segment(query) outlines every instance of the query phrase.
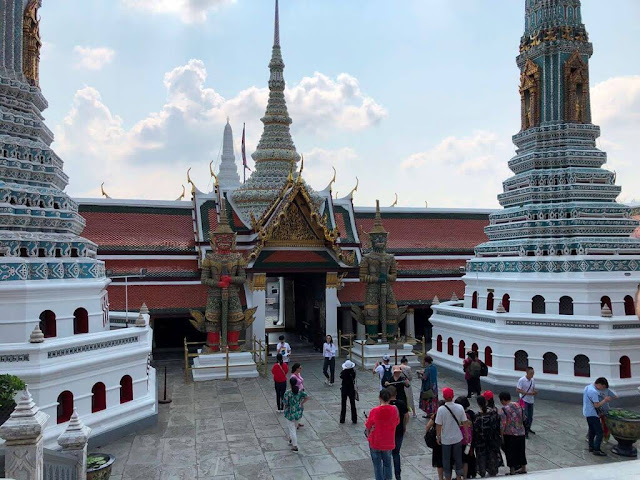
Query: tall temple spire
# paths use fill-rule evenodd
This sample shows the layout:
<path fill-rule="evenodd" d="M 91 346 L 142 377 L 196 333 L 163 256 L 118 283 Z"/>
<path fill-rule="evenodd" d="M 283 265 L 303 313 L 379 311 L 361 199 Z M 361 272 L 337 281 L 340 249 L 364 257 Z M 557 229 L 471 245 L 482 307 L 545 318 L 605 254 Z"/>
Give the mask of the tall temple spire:
<path fill-rule="evenodd" d="M 269 89 L 269 96 L 265 114 L 261 119 L 264 129 L 256 151 L 251 155 L 255 163 L 255 168 L 248 180 L 232 194 L 232 198 L 242 217 L 247 221 L 252 213 L 258 219 L 280 193 L 287 180 L 289 172 L 294 165 L 294 172 L 300 157 L 291 138 L 290 127 L 293 120 L 289 117 L 284 94 L 285 84 L 283 73 L 285 65 L 282 58 L 280 43 L 279 26 L 279 4 L 276 0 L 275 5 L 274 36 L 271 59 L 269 64 L 270 74 L 268 85 Z"/>
<path fill-rule="evenodd" d="M 219 169 L 218 180 L 220 188 L 226 190 L 235 189 L 241 185 L 235 161 L 235 157 L 233 143 L 233 133 L 228 117 L 224 130 L 222 153 L 221 161 Z"/>
<path fill-rule="evenodd" d="M 520 132 L 512 138 L 517 148 L 516 156 L 508 162 L 514 176 L 503 182 L 504 192 L 497 197 L 504 210 L 490 215 L 490 225 L 484 229 L 490 241 L 475 248 L 479 257 L 506 255 L 530 256 L 581 255 L 596 252 L 600 253 L 637 251 L 640 246 L 637 240 L 629 238 L 638 223 L 630 218 L 629 207 L 615 202 L 622 189 L 615 184 L 615 173 L 602 168 L 608 156 L 596 147 L 596 140 L 600 135 L 599 127 L 591 123 L 589 72 L 588 62 L 594 50 L 581 19 L 581 5 L 579 0 L 525 0 L 525 32 L 521 40 L 517 63 L 521 72 L 520 87 L 522 111 Z M 472 269 L 487 267 L 481 260 L 471 262 Z M 580 269 L 588 264 L 575 260 L 571 266 Z"/>

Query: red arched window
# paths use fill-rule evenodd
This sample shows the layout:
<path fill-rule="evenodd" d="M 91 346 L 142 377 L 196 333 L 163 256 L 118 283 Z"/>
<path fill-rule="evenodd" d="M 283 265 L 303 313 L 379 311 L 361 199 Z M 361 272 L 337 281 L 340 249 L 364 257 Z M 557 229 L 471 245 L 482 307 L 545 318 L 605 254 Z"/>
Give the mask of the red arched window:
<path fill-rule="evenodd" d="M 485 353 L 484 357 L 485 357 L 484 363 L 488 366 L 491 367 L 492 365 L 492 351 L 491 347 L 487 346 L 485 349 Z"/>
<path fill-rule="evenodd" d="M 604 296 L 602 297 L 601 298 L 601 309 L 605 306 L 603 305 L 607 305 L 610 310 L 612 311 L 612 304 L 609 296 Z"/>
<path fill-rule="evenodd" d="M 588 357 L 581 354 L 574 357 L 574 376 L 585 377 L 590 377 L 590 361 Z"/>
<path fill-rule="evenodd" d="M 628 295 L 624 297 L 625 313 L 625 315 L 635 315 L 635 305 L 633 297 L 632 297 Z"/>
<path fill-rule="evenodd" d="M 502 304 L 506 312 L 509 312 L 510 308 L 510 297 L 508 294 L 504 294 L 502 298 Z"/>
<path fill-rule="evenodd" d="M 126 375 L 121 378 L 120 384 L 120 404 L 125 403 L 133 400 L 133 388 L 132 379 L 130 375 Z"/>
<path fill-rule="evenodd" d="M 620 359 L 620 378 L 622 379 L 627 378 L 631 378 L 631 365 L 629 357 L 623 355 Z"/>
<path fill-rule="evenodd" d="M 443 347 L 442 340 L 442 335 L 438 335 L 437 338 L 437 350 L 438 352 L 442 352 Z"/>
<path fill-rule="evenodd" d="M 39 317 L 40 323 L 40 329 L 43 333 L 45 338 L 49 338 L 56 337 L 57 333 L 56 322 L 56 316 L 54 312 L 50 310 L 46 310 L 41 313 Z"/>
<path fill-rule="evenodd" d="M 98 382 L 93 386 L 92 391 L 92 413 L 107 409 L 106 408 L 106 389 L 104 383 Z"/>
<path fill-rule="evenodd" d="M 489 311 L 493 311 L 494 309 L 494 296 L 493 292 L 490 292 L 487 296 L 486 305 L 486 309 Z"/>
<path fill-rule="evenodd" d="M 514 369 L 517 371 L 526 371 L 528 364 L 528 355 L 526 351 L 522 350 L 518 350 L 514 356 Z"/>
<path fill-rule="evenodd" d="M 57 424 L 65 423 L 65 422 L 69 421 L 73 413 L 73 394 L 69 391 L 64 391 L 58 396 L 57 401 L 58 404 L 57 409 Z"/>
<path fill-rule="evenodd" d="M 447 350 L 448 355 L 454 355 L 454 342 L 452 338 L 450 336 L 448 339 L 448 352 Z"/>
<path fill-rule="evenodd" d="M 475 343 L 473 343 L 471 349 L 472 351 L 477 353 L 479 349 L 478 345 Z M 477 358 L 479 358 L 478 356 Z"/>
<path fill-rule="evenodd" d="M 79 308 L 74 311 L 74 334 L 79 334 L 88 333 L 89 329 L 88 317 L 88 313 L 86 309 L 82 308 Z"/>
<path fill-rule="evenodd" d="M 465 344 L 464 340 L 461 340 L 459 343 L 459 358 L 464 359 L 466 355 L 465 354 Z"/>
<path fill-rule="evenodd" d="M 543 355 L 543 373 L 552 374 L 558 374 L 558 364 L 557 355 L 551 352 L 548 352 Z"/>
<path fill-rule="evenodd" d="M 476 291 L 474 291 L 472 297 L 472 307 L 473 309 L 477 309 L 478 307 L 478 292 Z"/>

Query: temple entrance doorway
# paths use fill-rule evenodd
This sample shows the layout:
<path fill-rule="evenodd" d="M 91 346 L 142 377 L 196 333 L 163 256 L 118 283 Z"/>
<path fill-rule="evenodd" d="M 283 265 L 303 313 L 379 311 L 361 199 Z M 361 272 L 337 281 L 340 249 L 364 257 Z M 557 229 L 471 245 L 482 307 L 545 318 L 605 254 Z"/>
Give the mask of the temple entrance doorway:
<path fill-rule="evenodd" d="M 188 316 L 155 316 L 151 318 L 153 329 L 153 351 L 154 359 L 159 360 L 166 359 L 183 358 L 184 352 L 184 339 L 186 336 L 187 342 L 204 342 L 206 338 L 206 334 L 195 329 L 191 324 Z"/>
<path fill-rule="evenodd" d="M 325 302 L 326 273 L 288 273 L 281 276 L 268 276 L 266 288 L 265 330 L 269 338 L 269 344 L 273 346 L 278 343 L 278 337 L 284 334 L 293 351 L 297 351 L 301 353 L 312 353 L 316 351 L 321 351 L 326 329 L 325 311 L 326 307 Z"/>

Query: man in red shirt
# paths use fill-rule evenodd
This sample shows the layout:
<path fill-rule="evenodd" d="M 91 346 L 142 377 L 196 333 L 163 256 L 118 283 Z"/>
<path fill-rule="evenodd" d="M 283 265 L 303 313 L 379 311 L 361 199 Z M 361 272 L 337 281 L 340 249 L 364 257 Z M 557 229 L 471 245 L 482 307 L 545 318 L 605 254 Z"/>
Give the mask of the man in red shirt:
<path fill-rule="evenodd" d="M 386 389 L 382 389 L 379 395 L 380 405 L 372 409 L 367 417 L 365 435 L 366 433 L 369 443 L 371 456 L 374 468 L 375 480 L 393 480 L 392 463 L 392 452 L 395 447 L 395 435 L 396 427 L 400 421 L 398 410 L 395 406 L 390 404 L 391 397 L 390 392 Z"/>

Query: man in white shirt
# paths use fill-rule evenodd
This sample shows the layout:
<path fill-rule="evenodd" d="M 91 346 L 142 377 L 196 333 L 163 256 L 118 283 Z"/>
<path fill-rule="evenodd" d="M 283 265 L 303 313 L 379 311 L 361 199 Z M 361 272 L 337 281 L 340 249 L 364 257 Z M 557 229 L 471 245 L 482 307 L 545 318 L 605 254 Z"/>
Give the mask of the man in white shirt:
<path fill-rule="evenodd" d="M 383 385 L 386 377 L 389 382 L 393 376 L 392 371 L 392 367 L 389 363 L 390 359 L 389 355 L 385 354 L 383 357 L 383 363 L 376 362 L 373 372 L 374 376 L 377 372 L 380 378 L 380 382 L 379 391 L 386 387 Z"/>
<path fill-rule="evenodd" d="M 452 476 L 451 457 L 455 460 L 456 479 L 463 479 L 462 443 L 463 437 L 460 426 L 470 424 L 463 407 L 453 402 L 454 393 L 451 388 L 444 388 L 442 392 L 445 404 L 438 408 L 435 419 L 436 429 L 436 440 L 442 447 L 442 462 L 444 473 L 445 480 L 452 480 Z"/>
<path fill-rule="evenodd" d="M 283 357 L 283 361 L 288 364 L 290 359 L 291 349 L 290 345 L 286 342 L 285 343 L 285 339 L 284 335 L 280 335 L 279 338 L 279 342 L 276 347 L 276 353 L 280 353 Z"/>
<path fill-rule="evenodd" d="M 535 382 L 533 378 L 534 374 L 534 369 L 531 367 L 527 367 L 526 371 L 526 375 L 520 378 L 517 384 L 517 393 L 520 394 L 520 398 L 525 402 L 525 413 L 529 421 L 525 424 L 526 430 L 526 438 L 528 438 L 530 433 L 535 435 L 535 432 L 531 428 L 533 418 L 535 397 L 538 393 L 535 387 Z"/>

